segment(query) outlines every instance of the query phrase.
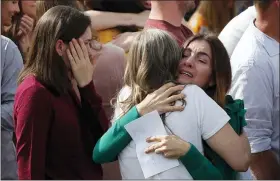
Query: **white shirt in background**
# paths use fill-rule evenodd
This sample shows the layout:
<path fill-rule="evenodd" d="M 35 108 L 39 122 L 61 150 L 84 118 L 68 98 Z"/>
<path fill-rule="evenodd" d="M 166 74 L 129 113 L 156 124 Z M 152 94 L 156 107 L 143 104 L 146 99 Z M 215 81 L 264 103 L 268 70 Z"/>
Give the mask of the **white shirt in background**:
<path fill-rule="evenodd" d="M 189 142 L 196 146 L 196 147 L 203 155 L 203 150 L 202 139 L 207 140 L 219 131 L 230 119 L 226 112 L 202 90 L 202 89 L 195 85 L 187 85 L 182 92 L 186 95 L 188 95 L 187 99 L 187 103 L 184 111 L 180 112 L 173 112 L 169 114 L 166 114 L 166 120 L 165 122 L 167 126 L 166 131 L 170 133 L 169 129 L 175 134 L 184 140 Z M 121 152 L 118 159 L 119 161 L 122 179 L 145 179 L 139 162 L 137 157 L 136 150 L 136 145 L 132 140 L 129 145 Z M 149 178 L 147 179 L 193 179 L 189 173 L 180 161 L 178 167 L 173 168 Z M 127 98 L 131 91 L 129 87 L 124 87 L 121 91 L 118 100 L 118 102 L 125 100 Z M 119 117 L 122 113 L 119 104 L 117 104 L 115 112 L 115 118 Z M 179 100 L 176 105 L 183 104 Z M 150 136 L 156 136 L 155 134 Z"/>
<path fill-rule="evenodd" d="M 233 80 L 232 83 L 232 87 L 229 93 L 233 96 L 234 99 L 240 99 L 244 100 L 245 108 L 247 111 L 245 116 L 248 125 L 244 129 L 248 136 L 251 148 L 251 152 L 254 153 L 262 152 L 271 149 L 275 154 L 279 162 L 279 42 L 268 36 L 255 27 L 253 21 L 252 21 L 237 45 L 231 57 L 232 75 Z M 249 170 L 246 174 L 241 174 L 241 179 L 252 179 L 250 172 Z"/>
<path fill-rule="evenodd" d="M 218 37 L 220 40 L 224 45 L 229 55 L 230 58 L 237 44 L 241 38 L 243 34 L 248 27 L 250 22 L 255 18 L 256 18 L 256 11 L 254 6 L 252 6 L 250 7 L 241 13 L 237 16 L 232 19 L 224 28 L 221 32 Z"/>

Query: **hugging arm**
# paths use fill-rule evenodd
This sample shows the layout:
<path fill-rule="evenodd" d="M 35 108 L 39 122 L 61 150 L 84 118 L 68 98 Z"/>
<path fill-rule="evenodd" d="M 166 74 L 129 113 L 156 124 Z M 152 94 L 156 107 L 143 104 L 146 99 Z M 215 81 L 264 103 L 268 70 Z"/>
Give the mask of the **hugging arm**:
<path fill-rule="evenodd" d="M 179 91 L 183 90 L 184 86 L 179 85 L 175 86 L 172 82 L 164 85 L 160 88 L 154 92 L 148 95 L 142 102 L 135 106 L 130 109 L 127 113 L 117 120 L 115 122 L 112 126 L 99 140 L 95 146 L 93 152 L 92 159 L 97 163 L 102 163 L 111 162 L 116 160 L 119 153 L 129 144 L 132 139 L 124 127 L 125 125 L 138 118 L 142 115 L 144 115 L 155 110 L 159 111 L 161 113 L 165 112 L 178 111 L 182 110 L 185 107 L 181 106 L 173 106 L 168 103 L 173 102 L 184 97 L 184 94 L 172 95 L 172 94 Z"/>
<path fill-rule="evenodd" d="M 129 123 L 140 117 L 140 116 L 135 106 L 124 115 L 124 116 L 115 122 L 112 126 L 102 137 L 97 143 L 94 149 L 92 159 L 97 163 L 103 163 L 112 162 L 116 160 L 119 153 L 132 141 L 131 137 L 125 129 L 124 126 Z M 206 158 L 192 145 L 189 150 L 188 153 L 181 157 L 180 159 L 184 165 L 188 170 L 194 179 L 198 180 L 207 179 L 222 179 L 222 176 L 217 169 L 213 166 L 211 162 Z M 202 170 L 205 174 L 200 174 Z"/>
<path fill-rule="evenodd" d="M 112 28 L 119 26 L 130 26 L 134 25 L 140 27 L 140 28 L 144 27 L 144 25 L 149 15 L 149 11 L 144 11 L 140 13 L 123 13 L 109 12 L 103 11 L 89 10 L 84 13 L 90 17 L 92 21 L 92 25 L 93 29 L 98 30 L 96 31 Z"/>

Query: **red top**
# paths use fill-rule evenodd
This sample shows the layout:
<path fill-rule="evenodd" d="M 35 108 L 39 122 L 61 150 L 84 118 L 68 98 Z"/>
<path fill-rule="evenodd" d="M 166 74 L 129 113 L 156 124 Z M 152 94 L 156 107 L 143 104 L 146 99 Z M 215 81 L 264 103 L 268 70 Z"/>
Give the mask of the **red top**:
<path fill-rule="evenodd" d="M 19 179 L 30 180 L 30 179 L 43 180 L 43 179 L 82 180 L 102 179 L 102 170 L 101 165 L 93 163 L 91 156 L 94 146 L 98 139 L 101 137 L 109 122 L 102 107 L 102 102 L 99 96 L 95 92 L 93 82 L 83 88 L 79 89 L 81 97 L 81 104 L 73 90 L 64 95 L 56 95 L 44 86 L 33 76 L 29 76 L 18 87 L 15 97 L 14 111 L 15 129 L 17 142 L 16 146 L 17 154 L 18 171 Z"/>
<path fill-rule="evenodd" d="M 193 35 L 192 31 L 188 28 L 185 26 L 181 24 L 181 26 L 179 27 L 177 27 L 167 22 L 162 20 L 157 20 L 149 19 L 146 21 L 145 28 L 154 28 L 167 31 L 171 35 L 174 37 L 180 46 L 184 46 L 183 45 L 188 38 Z"/>

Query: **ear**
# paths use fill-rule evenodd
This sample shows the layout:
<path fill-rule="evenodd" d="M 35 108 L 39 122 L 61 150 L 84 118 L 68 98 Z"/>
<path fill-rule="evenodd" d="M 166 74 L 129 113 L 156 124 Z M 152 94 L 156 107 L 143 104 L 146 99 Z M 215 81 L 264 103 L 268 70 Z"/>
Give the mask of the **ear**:
<path fill-rule="evenodd" d="M 62 40 L 58 40 L 56 43 L 55 47 L 56 51 L 57 52 L 59 56 L 62 56 L 66 48 L 66 46 Z"/>

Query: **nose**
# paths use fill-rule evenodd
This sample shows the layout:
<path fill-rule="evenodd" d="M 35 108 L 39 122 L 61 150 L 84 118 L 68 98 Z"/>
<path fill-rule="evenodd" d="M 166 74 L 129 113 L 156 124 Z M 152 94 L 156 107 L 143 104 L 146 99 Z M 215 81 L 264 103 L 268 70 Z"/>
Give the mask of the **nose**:
<path fill-rule="evenodd" d="M 191 56 L 187 58 L 184 60 L 184 65 L 190 68 L 193 68 L 194 66 L 194 60 L 193 56 Z"/>

